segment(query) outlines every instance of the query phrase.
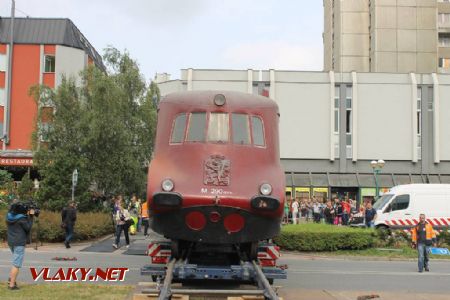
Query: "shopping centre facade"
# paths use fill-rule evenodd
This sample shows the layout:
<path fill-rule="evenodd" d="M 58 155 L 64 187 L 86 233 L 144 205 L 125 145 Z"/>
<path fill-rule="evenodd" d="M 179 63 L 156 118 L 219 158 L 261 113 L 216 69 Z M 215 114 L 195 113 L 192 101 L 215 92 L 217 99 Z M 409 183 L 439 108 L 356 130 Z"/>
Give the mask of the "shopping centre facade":
<path fill-rule="evenodd" d="M 386 73 L 366 73 L 348 72 L 344 73 L 267 70 L 225 70 L 183 69 L 179 80 L 171 80 L 164 76 L 158 76 L 157 81 L 163 96 L 173 92 L 201 90 L 230 90 L 267 96 L 278 102 L 280 113 L 280 158 L 286 174 L 286 190 L 299 198 L 315 196 L 319 198 L 344 197 L 368 201 L 374 197 L 378 185 L 381 193 L 396 185 L 410 183 L 450 183 L 450 75 L 440 74 Z M 383 159 L 386 163 L 376 178 L 370 161 Z"/>

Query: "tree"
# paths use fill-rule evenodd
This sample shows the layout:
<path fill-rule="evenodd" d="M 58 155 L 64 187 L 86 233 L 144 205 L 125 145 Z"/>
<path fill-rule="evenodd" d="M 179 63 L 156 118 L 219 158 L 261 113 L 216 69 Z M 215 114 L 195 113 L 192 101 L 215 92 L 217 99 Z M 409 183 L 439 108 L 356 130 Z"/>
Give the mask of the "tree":
<path fill-rule="evenodd" d="M 159 94 L 157 87 L 147 86 L 136 61 L 130 58 L 128 52 L 122 53 L 113 47 L 105 50 L 104 60 L 109 71 L 105 73 L 94 67 L 90 67 L 82 73 L 82 87 L 77 87 L 73 79 L 64 79 L 55 92 L 46 91 L 46 87 L 38 87 L 33 91 L 40 104 L 52 102 L 54 107 L 51 126 L 42 126 L 42 120 L 49 118 L 43 116 L 44 109 L 38 116 L 34 141 L 40 136 L 46 136 L 46 143 L 35 143 L 35 156 L 37 165 L 43 177 L 38 195 L 41 203 L 52 209 L 60 209 L 71 194 L 71 173 L 76 167 L 79 172 L 79 180 L 76 191 L 76 197 L 81 210 L 93 210 L 92 194 L 101 195 L 141 193 L 145 192 L 146 174 L 146 167 L 152 153 L 156 122 L 156 110 L 151 101 L 150 94 Z"/>
<path fill-rule="evenodd" d="M 0 170 L 0 208 L 4 207 L 8 207 L 7 206 L 14 194 L 14 182 L 11 173 L 5 170 Z"/>
<path fill-rule="evenodd" d="M 30 177 L 30 172 L 28 171 L 29 172 L 25 173 L 21 180 L 21 184 L 19 186 L 17 190 L 17 193 L 19 197 L 19 199 L 26 201 L 27 201 L 33 198 L 34 192 L 34 184 Z"/>

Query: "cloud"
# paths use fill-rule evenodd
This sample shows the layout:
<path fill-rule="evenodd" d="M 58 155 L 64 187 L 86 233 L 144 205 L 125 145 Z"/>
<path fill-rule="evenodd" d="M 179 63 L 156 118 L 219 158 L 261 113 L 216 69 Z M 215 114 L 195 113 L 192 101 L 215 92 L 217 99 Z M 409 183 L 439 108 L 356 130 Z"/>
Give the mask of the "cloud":
<path fill-rule="evenodd" d="M 251 42 L 239 44 L 228 48 L 223 52 L 223 57 L 224 61 L 234 68 L 243 68 L 268 69 L 270 68 L 284 70 L 322 70 L 323 53 L 321 47 L 313 46 L 302 46 L 282 41 L 261 41 L 257 42 Z"/>

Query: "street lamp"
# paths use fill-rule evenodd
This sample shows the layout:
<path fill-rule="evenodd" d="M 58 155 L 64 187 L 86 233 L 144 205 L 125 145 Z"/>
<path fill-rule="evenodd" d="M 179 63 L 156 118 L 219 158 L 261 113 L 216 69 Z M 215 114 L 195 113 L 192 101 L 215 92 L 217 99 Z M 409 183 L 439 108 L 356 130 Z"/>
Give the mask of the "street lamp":
<path fill-rule="evenodd" d="M 370 164 L 373 170 L 375 178 L 376 190 L 375 196 L 377 200 L 379 196 L 379 191 L 378 176 L 381 172 L 381 170 L 384 166 L 385 165 L 385 161 L 381 159 L 380 158 L 377 162 L 376 160 L 371 161 L 371 163 Z"/>
<path fill-rule="evenodd" d="M 72 201 L 74 201 L 75 186 L 77 185 L 78 177 L 78 172 L 76 168 L 73 172 L 72 177 Z"/>

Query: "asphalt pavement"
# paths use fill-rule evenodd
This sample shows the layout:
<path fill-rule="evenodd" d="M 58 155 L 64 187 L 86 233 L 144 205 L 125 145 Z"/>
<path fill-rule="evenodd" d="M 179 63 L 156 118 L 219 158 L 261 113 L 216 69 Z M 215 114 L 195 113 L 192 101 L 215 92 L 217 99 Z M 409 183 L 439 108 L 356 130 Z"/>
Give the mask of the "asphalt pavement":
<path fill-rule="evenodd" d="M 276 286 L 282 286 L 278 292 L 286 299 L 355 299 L 359 296 L 366 295 L 378 295 L 383 299 L 450 299 L 450 261 L 430 261 L 431 273 L 417 273 L 417 261 L 392 261 L 361 259 L 356 260 L 331 257 L 320 257 L 291 253 L 284 253 L 279 263 L 288 265 L 288 279 L 274 282 Z M 19 282 L 35 283 L 44 283 L 42 279 L 34 282 L 31 276 L 30 267 L 39 268 L 48 267 L 54 270 L 61 268 L 77 267 L 90 268 L 126 267 L 130 269 L 123 282 L 107 283 L 133 285 L 150 279 L 140 275 L 140 267 L 149 263 L 149 259 L 145 255 L 145 250 L 150 239 L 146 239 L 141 235 L 132 237 L 130 249 L 124 247 L 110 252 L 89 252 L 100 246 L 105 247 L 112 247 L 111 237 L 101 240 L 92 244 L 76 244 L 70 249 L 65 249 L 63 245 L 52 245 L 40 247 L 36 250 L 31 247 L 27 248 L 24 265 L 19 276 Z M 8 248 L 0 248 L 0 281 L 6 282 L 11 264 L 11 254 Z M 76 261 L 57 261 L 53 259 L 59 257 L 76 258 Z"/>

